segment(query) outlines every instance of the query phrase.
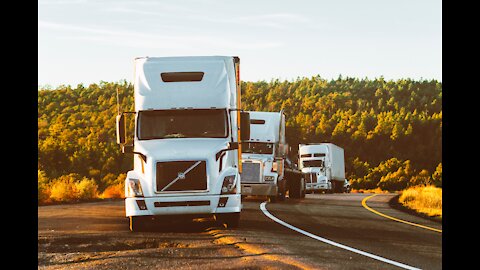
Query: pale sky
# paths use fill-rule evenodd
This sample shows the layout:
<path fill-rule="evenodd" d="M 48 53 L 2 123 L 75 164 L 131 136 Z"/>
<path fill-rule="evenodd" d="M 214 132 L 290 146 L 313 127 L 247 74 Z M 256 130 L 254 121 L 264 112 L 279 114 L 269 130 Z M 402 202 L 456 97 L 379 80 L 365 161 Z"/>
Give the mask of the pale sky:
<path fill-rule="evenodd" d="M 402 78 L 442 80 L 442 1 L 424 0 L 332 0 L 328 1 L 312 0 L 278 1 L 224 0 L 38 0 L 38 84 L 53 86 L 98 83 L 102 81 L 113 82 L 124 80 L 131 82 L 133 78 L 133 58 L 142 56 L 233 55 L 241 58 L 241 80 L 246 81 L 270 80 L 274 79 L 287 80 L 318 75 L 327 79 L 337 78 L 340 74 L 344 77 L 398 79 Z"/>

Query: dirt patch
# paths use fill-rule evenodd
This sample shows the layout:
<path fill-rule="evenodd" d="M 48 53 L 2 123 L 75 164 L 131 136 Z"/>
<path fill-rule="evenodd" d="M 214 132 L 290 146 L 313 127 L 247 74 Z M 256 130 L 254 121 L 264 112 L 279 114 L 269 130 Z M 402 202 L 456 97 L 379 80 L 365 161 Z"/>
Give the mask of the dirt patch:
<path fill-rule="evenodd" d="M 184 244 L 171 241 L 166 241 L 161 239 L 149 238 L 123 237 L 108 237 L 100 235 L 90 235 L 86 236 L 82 235 L 83 236 L 63 237 L 38 237 L 38 250 L 42 252 L 51 253 L 78 252 L 98 252 L 113 251 L 132 250 L 156 248 L 169 248 L 173 247 L 178 248 L 188 248 L 190 244 Z"/>

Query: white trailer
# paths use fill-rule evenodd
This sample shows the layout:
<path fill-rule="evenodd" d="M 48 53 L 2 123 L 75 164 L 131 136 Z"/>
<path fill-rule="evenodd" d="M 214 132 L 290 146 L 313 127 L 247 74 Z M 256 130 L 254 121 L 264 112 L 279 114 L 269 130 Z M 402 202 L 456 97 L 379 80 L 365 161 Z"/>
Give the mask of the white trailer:
<path fill-rule="evenodd" d="M 299 144 L 299 169 L 301 169 L 305 179 L 307 191 L 312 191 L 319 190 L 329 192 L 343 192 L 345 183 L 345 174 L 344 149 L 332 143 L 314 143 L 310 144 Z"/>
<path fill-rule="evenodd" d="M 119 112 L 117 119 L 117 141 L 120 145 L 123 153 L 134 153 L 134 169 L 128 172 L 125 182 L 125 204 L 126 216 L 130 221 L 130 229 L 134 231 L 144 229 L 145 222 L 162 217 L 173 218 L 188 215 L 199 216 L 212 215 L 228 226 L 234 227 L 239 225 L 241 206 L 241 196 L 240 175 L 242 171 L 241 156 L 241 140 L 249 138 L 249 114 L 241 112 L 240 95 L 239 58 L 227 56 L 200 56 L 198 57 L 140 57 L 135 59 L 134 92 L 135 112 Z M 135 134 L 129 143 L 126 138 L 125 120 L 123 116 L 128 113 L 135 115 Z"/>

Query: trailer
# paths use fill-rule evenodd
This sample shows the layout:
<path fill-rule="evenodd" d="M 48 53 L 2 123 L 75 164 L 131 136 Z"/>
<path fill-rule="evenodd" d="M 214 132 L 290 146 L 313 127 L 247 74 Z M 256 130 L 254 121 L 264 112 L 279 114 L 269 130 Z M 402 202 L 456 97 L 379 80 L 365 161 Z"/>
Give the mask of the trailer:
<path fill-rule="evenodd" d="M 211 216 L 230 227 L 235 227 L 239 225 L 241 209 L 241 191 L 240 180 L 242 172 L 241 154 L 242 140 L 249 140 L 249 114 L 241 111 L 241 103 L 239 69 L 240 61 L 238 57 L 228 56 L 192 56 L 190 57 L 139 57 L 135 59 L 134 92 L 135 108 L 133 112 L 120 112 L 117 116 L 117 142 L 120 146 L 122 153 L 130 153 L 134 155 L 133 170 L 128 171 L 125 181 L 125 212 L 130 224 L 130 231 L 143 230 L 145 225 L 151 220 L 164 218 L 173 219 L 184 216 Z M 135 131 L 131 140 L 127 140 L 125 117 L 128 113 L 135 117 Z"/>

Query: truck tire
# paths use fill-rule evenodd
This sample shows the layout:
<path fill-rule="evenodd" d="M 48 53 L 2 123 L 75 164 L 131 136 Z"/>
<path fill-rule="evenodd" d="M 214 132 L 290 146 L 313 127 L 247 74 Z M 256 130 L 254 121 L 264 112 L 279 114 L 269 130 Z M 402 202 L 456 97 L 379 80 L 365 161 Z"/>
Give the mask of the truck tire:
<path fill-rule="evenodd" d="M 306 194 L 306 186 L 305 179 L 302 177 L 300 181 L 301 183 L 300 182 L 301 192 L 301 196 L 299 197 L 304 198 L 305 198 Z"/>
<path fill-rule="evenodd" d="M 280 181 L 280 185 L 278 187 L 278 195 L 277 197 L 279 201 L 283 201 L 285 200 L 286 186 L 286 179 L 282 179 L 284 180 Z"/>
<path fill-rule="evenodd" d="M 138 232 L 145 231 L 146 225 L 146 221 L 145 217 L 141 216 L 130 216 L 129 219 L 129 225 L 130 231 L 134 232 Z"/>
<path fill-rule="evenodd" d="M 289 197 L 292 198 L 297 199 L 302 197 L 302 183 L 303 178 L 297 178 L 292 181 L 291 182 L 290 188 L 289 191 Z M 303 191 L 304 193 L 304 190 Z"/>
<path fill-rule="evenodd" d="M 343 193 L 343 186 L 338 183 L 340 182 L 336 181 L 331 181 L 332 187 L 332 193 Z"/>
<path fill-rule="evenodd" d="M 336 183 L 337 191 L 335 192 L 342 193 L 344 192 L 344 182 L 337 181 Z"/>
<path fill-rule="evenodd" d="M 215 217 L 217 221 L 223 225 L 224 223 L 226 226 L 226 228 L 237 228 L 239 227 L 240 219 L 240 212 L 236 213 L 227 213 L 215 214 Z"/>

